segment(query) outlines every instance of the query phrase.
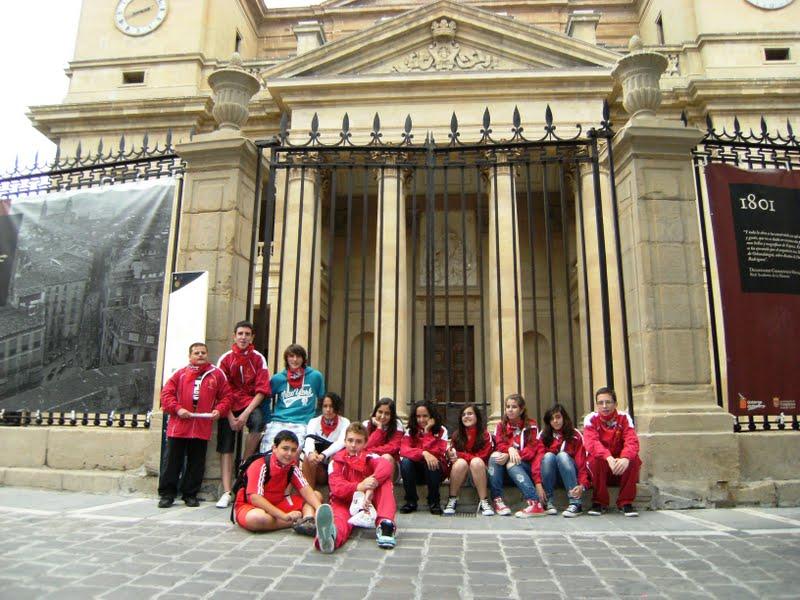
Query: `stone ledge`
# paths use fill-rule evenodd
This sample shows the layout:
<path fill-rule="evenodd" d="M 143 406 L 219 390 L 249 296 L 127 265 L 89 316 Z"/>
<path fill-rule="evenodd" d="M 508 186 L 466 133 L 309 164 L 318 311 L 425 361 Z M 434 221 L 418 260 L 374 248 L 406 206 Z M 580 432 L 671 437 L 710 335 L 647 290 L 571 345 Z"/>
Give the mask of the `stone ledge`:
<path fill-rule="evenodd" d="M 147 476 L 143 469 L 132 471 L 67 470 L 46 468 L 0 467 L 0 484 L 7 486 L 29 487 L 63 491 L 76 491 L 92 493 L 119 494 L 127 494 L 155 496 L 157 487 L 157 478 Z"/>

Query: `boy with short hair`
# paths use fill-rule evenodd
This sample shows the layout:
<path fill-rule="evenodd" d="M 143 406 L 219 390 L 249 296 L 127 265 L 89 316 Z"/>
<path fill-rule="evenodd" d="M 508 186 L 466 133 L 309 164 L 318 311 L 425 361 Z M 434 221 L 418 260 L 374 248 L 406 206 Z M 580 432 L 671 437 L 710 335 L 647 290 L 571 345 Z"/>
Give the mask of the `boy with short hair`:
<path fill-rule="evenodd" d="M 345 448 L 336 453 L 332 459 L 329 476 L 330 504 L 323 504 L 317 511 L 317 538 L 314 545 L 324 553 L 331 553 L 346 542 L 352 530 L 350 507 L 354 494 L 361 491 L 364 495 L 364 509 L 375 508 L 377 515 L 375 520 L 378 547 L 387 549 L 396 547 L 395 537 L 396 527 L 394 522 L 396 510 L 393 485 L 393 464 L 376 454 L 367 453 L 364 449 L 367 438 L 367 431 L 361 423 L 356 422 L 349 425 L 345 433 Z"/>
<path fill-rule="evenodd" d="M 275 436 L 272 452 L 253 461 L 247 469 L 247 486 L 237 491 L 234 507 L 235 520 L 241 527 L 254 532 L 269 531 L 294 527 L 296 532 L 313 535 L 313 516 L 315 511 L 321 504 L 322 496 L 307 484 L 297 463 L 297 458 L 299 446 L 297 437 L 292 431 L 284 430 Z M 285 493 L 287 486 L 291 483 L 299 494 L 289 495 Z"/>
<path fill-rule="evenodd" d="M 219 509 L 230 506 L 233 472 L 233 457 L 236 433 L 247 425 L 248 431 L 244 445 L 244 456 L 249 457 L 257 451 L 266 423 L 261 406 L 263 399 L 271 396 L 270 375 L 265 357 L 253 346 L 254 327 L 251 322 L 244 320 L 237 323 L 234 329 L 234 341 L 230 350 L 220 357 L 218 365 L 227 378 L 232 390 L 232 407 L 227 419 L 221 419 L 218 423 L 217 451 L 220 455 L 221 478 L 224 491 L 216 505 Z"/>
<path fill-rule="evenodd" d="M 164 458 L 164 466 L 160 474 L 158 493 L 160 497 L 159 508 L 166 508 L 172 505 L 177 494 L 179 476 L 185 460 L 186 464 L 181 487 L 184 503 L 192 508 L 200 505 L 197 496 L 203 479 L 207 445 L 212 433 L 212 422 L 227 415 L 230 407 L 230 389 L 223 372 L 208 362 L 208 349 L 205 343 L 196 342 L 189 346 L 189 365 L 178 370 L 171 376 L 161 391 L 161 404 L 164 413 L 168 415 L 166 454 Z"/>
<path fill-rule="evenodd" d="M 294 432 L 297 436 L 302 449 L 308 423 L 316 414 L 318 401 L 325 396 L 325 382 L 322 374 L 307 364 L 308 356 L 304 347 L 298 344 L 290 344 L 284 352 L 285 369 L 271 378 L 271 388 L 276 400 L 274 408 L 270 414 L 268 405 L 263 405 L 264 416 L 269 420 L 260 450 L 264 452 L 269 448 L 273 438 L 277 432 L 285 429 Z"/>
<path fill-rule="evenodd" d="M 587 415 L 584 421 L 583 441 L 588 455 L 588 465 L 591 475 L 593 490 L 593 503 L 588 515 L 597 516 L 605 512 L 609 504 L 608 484 L 620 484 L 617 506 L 626 517 L 637 517 L 638 513 L 633 506 L 641 463 L 639 456 L 639 442 L 632 419 L 627 412 L 617 411 L 617 400 L 615 391 L 608 387 L 601 387 L 595 394 L 596 411 Z"/>

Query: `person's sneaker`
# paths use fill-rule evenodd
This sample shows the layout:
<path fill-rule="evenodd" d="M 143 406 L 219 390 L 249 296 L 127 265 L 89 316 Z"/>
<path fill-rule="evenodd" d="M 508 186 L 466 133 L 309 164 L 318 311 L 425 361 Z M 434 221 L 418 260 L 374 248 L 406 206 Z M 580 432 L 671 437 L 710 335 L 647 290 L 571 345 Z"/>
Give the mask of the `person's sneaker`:
<path fill-rule="evenodd" d="M 635 509 L 632 504 L 624 504 L 621 509 L 622 512 L 625 517 L 638 517 L 639 513 Z"/>
<path fill-rule="evenodd" d="M 333 552 L 335 548 L 335 542 L 337 533 L 331 506 L 328 504 L 321 504 L 316 512 L 316 538 L 321 552 L 328 554 Z"/>
<path fill-rule="evenodd" d="M 158 503 L 158 508 L 167 508 L 173 505 L 174 501 L 174 498 L 165 496 L 161 497 Z"/>
<path fill-rule="evenodd" d="M 383 519 L 377 527 L 376 530 L 377 545 L 383 549 L 393 549 L 396 545 L 396 540 L 395 536 L 396 530 L 395 524 L 391 520 Z"/>
<path fill-rule="evenodd" d="M 458 497 L 449 497 L 445 507 L 442 512 L 444 516 L 450 516 L 455 515 L 458 502 Z"/>
<path fill-rule="evenodd" d="M 407 502 L 399 508 L 399 512 L 406 514 L 412 513 L 417 511 L 418 507 L 416 503 Z"/>
<path fill-rule="evenodd" d="M 587 514 L 591 516 L 601 516 L 605 511 L 604 507 L 598 503 L 593 503 L 591 508 L 588 510 Z"/>
<path fill-rule="evenodd" d="M 216 508 L 224 509 L 229 507 L 231 502 L 231 492 L 227 491 L 221 495 L 216 504 Z"/>
<path fill-rule="evenodd" d="M 572 518 L 580 516 L 582 512 L 582 506 L 574 504 L 570 504 L 562 513 L 562 516 L 566 518 Z"/>
<path fill-rule="evenodd" d="M 292 528 L 295 533 L 312 537 L 316 535 L 316 525 L 314 517 L 308 516 L 299 520 L 293 524 Z"/>
<path fill-rule="evenodd" d="M 480 499 L 478 507 L 478 512 L 483 516 L 493 516 L 495 513 L 488 499 Z"/>
<path fill-rule="evenodd" d="M 546 515 L 545 509 L 542 507 L 541 503 L 537 500 L 528 500 L 528 505 L 524 508 L 520 510 L 515 513 L 515 517 L 520 518 L 524 518 L 537 517 Z"/>
<path fill-rule="evenodd" d="M 548 515 L 557 515 L 558 511 L 552 501 L 552 500 L 547 499 L 546 514 Z"/>
<path fill-rule="evenodd" d="M 495 513 L 499 516 L 507 516 L 511 515 L 511 509 L 507 506 L 502 498 L 499 497 L 494 499 L 494 509 Z"/>
<path fill-rule="evenodd" d="M 441 516 L 442 514 L 442 509 L 438 502 L 434 503 L 429 506 L 429 510 L 431 514 L 437 516 Z"/>
<path fill-rule="evenodd" d="M 197 497 L 191 496 L 192 497 L 187 497 L 183 498 L 184 502 L 187 507 L 199 507 L 199 501 Z"/>

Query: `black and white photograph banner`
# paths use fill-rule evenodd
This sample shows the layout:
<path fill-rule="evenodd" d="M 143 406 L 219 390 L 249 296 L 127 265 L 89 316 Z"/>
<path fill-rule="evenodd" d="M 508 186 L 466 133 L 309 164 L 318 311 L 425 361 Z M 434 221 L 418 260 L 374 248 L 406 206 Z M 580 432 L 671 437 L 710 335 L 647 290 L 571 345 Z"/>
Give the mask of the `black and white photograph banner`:
<path fill-rule="evenodd" d="M 10 410 L 145 413 L 151 408 L 170 227 L 175 187 L 174 179 L 147 181 L 13 199 L 1 216 L 4 242 L 3 292 L 0 296 L 0 408 Z"/>

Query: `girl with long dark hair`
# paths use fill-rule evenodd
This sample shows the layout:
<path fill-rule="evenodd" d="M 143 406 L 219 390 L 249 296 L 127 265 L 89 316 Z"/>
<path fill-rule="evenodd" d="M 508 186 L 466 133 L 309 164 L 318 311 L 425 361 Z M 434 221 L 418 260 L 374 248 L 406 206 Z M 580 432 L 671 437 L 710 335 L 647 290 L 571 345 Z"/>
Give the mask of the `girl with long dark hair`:
<path fill-rule="evenodd" d="M 458 427 L 452 436 L 448 450 L 448 458 L 451 464 L 449 497 L 443 512 L 444 515 L 455 515 L 460 490 L 469 475 L 479 495 L 478 512 L 485 516 L 490 516 L 494 513 L 487 495 L 487 465 L 492 449 L 492 440 L 485 423 L 484 417 L 477 405 L 470 403 L 463 406 L 460 414 Z"/>
<path fill-rule="evenodd" d="M 428 504 L 431 514 L 442 515 L 440 503 L 440 487 L 446 468 L 445 456 L 448 439 L 447 429 L 441 424 L 441 419 L 432 402 L 426 400 L 415 403 L 409 416 L 407 431 L 402 438 L 400 452 L 401 459 L 400 466 L 404 486 L 406 503 L 400 508 L 400 513 L 416 512 L 418 500 L 416 485 L 418 480 L 425 480 L 428 488 Z"/>

